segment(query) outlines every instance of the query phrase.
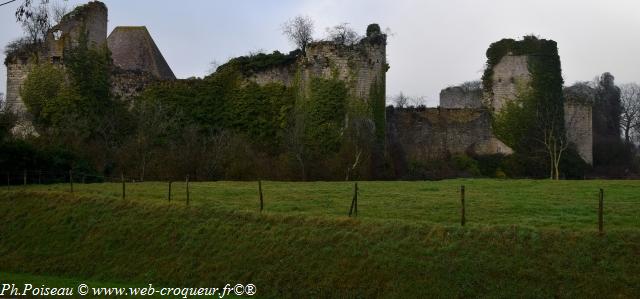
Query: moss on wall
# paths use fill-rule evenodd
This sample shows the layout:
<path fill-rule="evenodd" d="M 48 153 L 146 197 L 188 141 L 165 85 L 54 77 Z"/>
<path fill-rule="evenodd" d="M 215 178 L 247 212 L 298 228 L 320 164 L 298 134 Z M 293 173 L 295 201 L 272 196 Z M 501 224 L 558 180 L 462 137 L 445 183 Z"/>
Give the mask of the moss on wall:
<path fill-rule="evenodd" d="M 386 90 L 385 81 L 386 73 L 382 72 L 379 79 L 374 82 L 371 87 L 370 92 L 370 97 L 369 101 L 371 106 L 372 116 L 375 126 L 375 134 L 378 142 L 383 142 L 385 137 L 386 119 Z"/>

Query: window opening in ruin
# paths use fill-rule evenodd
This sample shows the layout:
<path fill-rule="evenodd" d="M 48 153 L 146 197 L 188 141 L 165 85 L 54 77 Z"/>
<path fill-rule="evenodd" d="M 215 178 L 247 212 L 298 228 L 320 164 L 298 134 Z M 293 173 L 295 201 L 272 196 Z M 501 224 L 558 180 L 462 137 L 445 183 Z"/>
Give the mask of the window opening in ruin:
<path fill-rule="evenodd" d="M 52 63 L 55 64 L 60 64 L 61 60 L 61 57 L 57 56 L 53 56 L 52 59 Z"/>
<path fill-rule="evenodd" d="M 57 30 L 53 32 L 53 36 L 55 41 L 60 40 L 60 39 L 62 35 L 62 31 L 61 30 Z"/>

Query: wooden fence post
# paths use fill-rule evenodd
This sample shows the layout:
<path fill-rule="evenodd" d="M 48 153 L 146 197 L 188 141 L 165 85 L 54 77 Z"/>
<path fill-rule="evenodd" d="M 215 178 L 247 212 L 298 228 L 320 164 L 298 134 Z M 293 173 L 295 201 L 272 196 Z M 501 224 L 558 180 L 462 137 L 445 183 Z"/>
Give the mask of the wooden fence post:
<path fill-rule="evenodd" d="M 69 175 L 70 191 L 72 193 L 74 193 L 73 182 L 72 170 L 69 170 Z"/>
<path fill-rule="evenodd" d="M 24 173 L 23 178 L 23 185 L 25 185 L 26 187 L 27 183 L 27 171 L 25 168 L 23 175 Z"/>
<path fill-rule="evenodd" d="M 351 217 L 353 213 L 357 218 L 357 205 L 358 187 L 356 182 L 354 185 L 354 194 L 352 200 L 351 206 L 349 212 L 349 217 Z"/>
<path fill-rule="evenodd" d="M 10 173 L 8 172 L 6 173 L 7 179 L 7 191 L 10 191 Z"/>
<path fill-rule="evenodd" d="M 186 178 L 186 204 L 188 207 L 190 199 L 189 188 L 189 175 L 187 175 Z"/>
<path fill-rule="evenodd" d="M 603 210 L 604 192 L 602 188 L 601 187 L 599 194 L 599 204 L 598 217 L 598 221 L 599 233 L 602 234 L 603 234 Z"/>
<path fill-rule="evenodd" d="M 126 197 L 125 182 L 124 175 L 125 174 L 121 173 L 122 192 L 122 199 L 124 200 Z"/>
<path fill-rule="evenodd" d="M 358 195 L 359 187 L 358 189 L 358 184 L 356 181 L 355 186 L 355 208 L 354 210 L 356 218 L 358 215 Z"/>
<path fill-rule="evenodd" d="M 261 180 L 259 180 L 259 192 L 260 208 L 260 212 L 262 212 L 264 207 L 263 196 L 261 182 Z"/>
<path fill-rule="evenodd" d="M 38 175 L 38 184 L 42 184 L 42 179 L 41 181 L 42 175 L 42 170 L 39 170 Z"/>
<path fill-rule="evenodd" d="M 464 226 L 466 222 L 465 215 L 465 187 L 463 184 L 460 189 L 461 199 L 461 225 Z"/>
<path fill-rule="evenodd" d="M 168 200 L 170 203 L 171 197 L 171 189 L 172 181 L 169 181 L 168 188 Z"/>

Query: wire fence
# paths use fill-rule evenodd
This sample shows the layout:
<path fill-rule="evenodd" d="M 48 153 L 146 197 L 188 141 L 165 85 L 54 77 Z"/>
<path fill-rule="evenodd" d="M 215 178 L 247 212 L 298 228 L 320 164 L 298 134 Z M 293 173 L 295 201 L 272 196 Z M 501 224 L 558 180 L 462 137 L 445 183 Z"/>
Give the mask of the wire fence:
<path fill-rule="evenodd" d="M 53 185 L 68 184 L 68 189 L 63 191 L 73 193 L 79 192 L 77 187 L 97 183 L 119 183 L 118 190 L 110 190 L 112 195 L 116 194 L 123 199 L 127 199 L 128 193 L 132 187 L 145 182 L 134 177 L 128 177 L 123 174 L 119 176 L 108 176 L 77 171 L 22 170 L 24 171 L 5 171 L 6 191 L 17 191 L 32 185 Z M 159 188 L 154 195 L 163 200 L 174 201 L 178 198 L 188 206 L 191 202 L 193 190 L 208 191 L 217 187 L 204 185 L 194 185 L 188 175 L 182 180 L 168 180 L 154 183 L 166 184 L 166 189 Z M 604 233 L 604 189 L 599 189 L 598 197 L 597 226 L 600 234 Z M 464 227 L 467 222 L 465 196 L 465 186 L 461 185 L 459 191 L 459 213 L 460 225 Z M 356 181 L 353 187 L 353 196 L 347 213 L 348 217 L 358 217 L 358 198 L 360 191 Z M 262 181 L 258 181 L 256 187 L 260 213 L 265 209 Z"/>

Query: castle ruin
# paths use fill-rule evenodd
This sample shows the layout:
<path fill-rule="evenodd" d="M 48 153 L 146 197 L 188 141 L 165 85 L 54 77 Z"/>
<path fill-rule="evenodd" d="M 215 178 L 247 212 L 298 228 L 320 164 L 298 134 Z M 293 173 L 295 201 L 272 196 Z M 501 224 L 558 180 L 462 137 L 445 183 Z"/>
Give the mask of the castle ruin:
<path fill-rule="evenodd" d="M 508 54 L 502 58 L 498 64 L 493 68 L 492 85 L 492 94 L 485 94 L 485 104 L 495 113 L 499 113 L 503 109 L 507 102 L 515 100 L 522 88 L 527 88 L 532 79 L 529 68 L 529 55 L 514 55 Z M 593 164 L 592 107 L 593 101 L 584 101 L 575 97 L 568 96 L 565 91 L 564 116 L 566 135 L 569 142 L 574 144 L 578 153 L 583 160 L 589 164 Z"/>
<path fill-rule="evenodd" d="M 26 108 L 20 96 L 20 90 L 33 65 L 42 61 L 48 61 L 55 64 L 64 66 L 64 59 L 65 51 L 78 45 L 81 34 L 86 34 L 87 44 L 92 47 L 102 47 L 107 46 L 111 53 L 114 66 L 112 73 L 112 92 L 117 98 L 126 99 L 131 99 L 141 92 L 148 84 L 160 80 L 175 80 L 174 75 L 149 33 L 146 27 L 116 27 L 107 39 L 108 9 L 104 3 L 97 1 L 92 1 L 84 5 L 77 7 L 61 19 L 60 23 L 52 27 L 48 32 L 45 39 L 43 48 L 36 53 L 18 50 L 8 54 L 5 63 L 7 70 L 7 90 L 6 97 L 7 105 L 13 111 L 19 114 L 26 113 Z M 21 127 L 29 126 L 23 123 Z"/>
<path fill-rule="evenodd" d="M 304 91 L 312 78 L 338 79 L 345 82 L 351 97 L 362 100 L 370 105 L 372 119 L 376 120 L 376 134 L 386 141 L 386 148 L 395 162 L 400 161 L 401 168 L 411 161 L 424 161 L 442 159 L 455 155 L 483 156 L 512 154 L 513 150 L 494 136 L 491 125 L 493 113 L 500 112 L 507 102 L 517 98 L 519 89 L 531 82 L 531 73 L 528 66 L 529 56 L 508 54 L 492 67 L 492 93 L 485 93 L 480 85 L 467 84 L 443 89 L 440 94 L 440 108 L 402 109 L 385 109 L 385 93 L 387 65 L 386 54 L 386 35 L 380 32 L 379 26 L 372 24 L 367 30 L 367 35 L 354 45 L 345 45 L 329 41 L 312 42 L 304 53 L 291 62 L 270 67 L 246 74 L 246 79 L 261 85 L 277 83 L 290 87 L 296 84 Z M 45 47 L 38 56 L 52 63 L 64 65 L 64 50 L 76 45 L 82 29 L 86 31 L 89 44 L 98 47 L 107 46 L 111 53 L 114 67 L 112 71 L 112 94 L 117 98 L 125 100 L 133 99 L 150 84 L 162 80 L 176 80 L 175 76 L 156 45 L 146 27 L 116 27 L 107 38 L 107 7 L 101 2 L 93 1 L 64 16 L 61 22 L 50 30 L 45 41 Z M 591 107 L 589 102 L 568 97 L 565 103 L 565 123 L 568 140 L 575 144 L 579 154 L 588 163 L 592 163 L 592 150 Z M 7 68 L 7 103 L 15 112 L 25 112 L 26 108 L 20 97 L 20 89 L 29 72 L 30 67 L 35 63 L 34 58 L 21 52 L 10 53 L 5 61 Z"/>

